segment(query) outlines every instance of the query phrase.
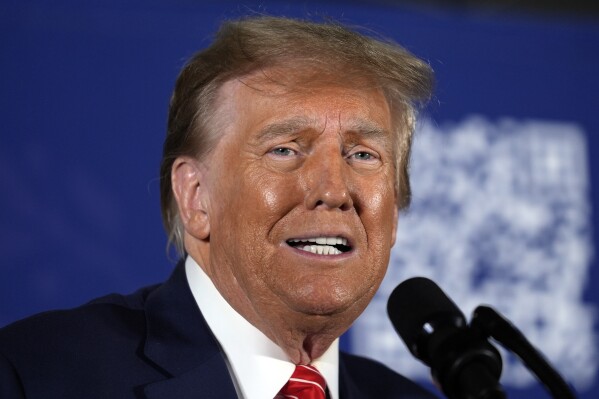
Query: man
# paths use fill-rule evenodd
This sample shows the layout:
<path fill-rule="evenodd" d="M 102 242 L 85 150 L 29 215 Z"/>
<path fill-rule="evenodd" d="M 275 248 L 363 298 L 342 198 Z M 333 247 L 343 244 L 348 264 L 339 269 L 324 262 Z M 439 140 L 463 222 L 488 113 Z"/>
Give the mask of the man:
<path fill-rule="evenodd" d="M 372 39 L 335 24 L 319 24 L 282 18 L 260 17 L 224 23 L 211 47 L 195 55 L 180 73 L 171 102 L 168 129 L 161 168 L 163 217 L 170 239 L 184 255 L 168 281 L 127 296 L 111 295 L 76 309 L 42 314 L 5 328 L 0 334 L 0 397 L 5 398 L 254 398 L 296 397 L 290 390 L 303 380 L 322 398 L 431 398 L 430 394 L 376 362 L 338 352 L 338 338 L 368 305 L 384 276 L 395 234 L 399 210 L 408 205 L 410 196 L 407 169 L 416 102 L 429 97 L 432 75 L 428 66 L 398 46 Z"/>

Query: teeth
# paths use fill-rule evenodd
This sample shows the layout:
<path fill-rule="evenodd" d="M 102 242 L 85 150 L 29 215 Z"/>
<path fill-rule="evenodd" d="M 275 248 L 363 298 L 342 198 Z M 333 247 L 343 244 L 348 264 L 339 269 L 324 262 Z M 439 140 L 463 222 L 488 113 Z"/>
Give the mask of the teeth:
<path fill-rule="evenodd" d="M 316 254 L 323 255 L 337 255 L 342 253 L 341 251 L 334 247 L 326 245 L 306 245 L 300 248 L 302 250 Z"/>
<path fill-rule="evenodd" d="M 313 237 L 315 238 L 296 239 L 292 239 L 288 241 L 295 242 L 306 242 L 315 243 L 319 245 L 339 245 L 339 244 L 347 246 L 347 239 L 339 237 Z"/>
<path fill-rule="evenodd" d="M 347 239 L 339 237 L 311 237 L 313 238 L 295 239 L 291 239 L 288 241 L 295 243 L 305 243 L 305 245 L 296 247 L 297 248 L 309 252 L 320 255 L 337 255 L 343 253 L 332 245 L 343 245 L 347 246 Z"/>

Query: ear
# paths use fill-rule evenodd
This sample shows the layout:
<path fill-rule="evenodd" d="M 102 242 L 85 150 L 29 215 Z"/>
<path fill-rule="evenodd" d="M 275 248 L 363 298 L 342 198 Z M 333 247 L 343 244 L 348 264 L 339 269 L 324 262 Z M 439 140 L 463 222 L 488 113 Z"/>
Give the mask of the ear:
<path fill-rule="evenodd" d="M 205 169 L 195 158 L 183 156 L 178 158 L 174 161 L 171 173 L 171 182 L 173 191 L 178 205 L 181 222 L 183 223 L 186 232 L 195 238 L 200 240 L 204 240 L 208 238 L 210 233 L 210 224 L 207 202 L 207 191 L 205 188 Z"/>

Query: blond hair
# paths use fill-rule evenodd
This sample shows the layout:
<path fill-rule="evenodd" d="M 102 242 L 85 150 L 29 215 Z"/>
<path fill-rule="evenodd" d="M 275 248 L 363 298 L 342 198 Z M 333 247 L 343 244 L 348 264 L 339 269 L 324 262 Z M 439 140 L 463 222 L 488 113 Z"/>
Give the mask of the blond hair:
<path fill-rule="evenodd" d="M 227 81 L 275 66 L 307 65 L 318 70 L 339 75 L 339 71 L 343 71 L 343 78 L 351 84 L 353 77 L 361 77 L 377 84 L 384 92 L 390 106 L 396 132 L 396 188 L 398 195 L 397 208 L 402 209 L 409 205 L 411 194 L 408 173 L 410 150 L 417 106 L 430 97 L 433 83 L 433 74 L 429 65 L 411 54 L 399 45 L 364 34 L 335 22 L 320 23 L 288 18 L 259 16 L 224 22 L 221 26 L 211 46 L 195 54 L 184 67 L 178 77 L 170 104 L 167 134 L 164 144 L 160 171 L 161 209 L 163 222 L 168 235 L 168 243 L 176 246 L 180 254 L 184 254 L 183 239 L 184 228 L 180 219 L 177 204 L 173 194 L 170 175 L 173 163 L 178 157 L 186 155 L 202 159 L 214 148 L 219 138 L 217 129 L 211 129 L 214 103 L 219 88 Z"/>

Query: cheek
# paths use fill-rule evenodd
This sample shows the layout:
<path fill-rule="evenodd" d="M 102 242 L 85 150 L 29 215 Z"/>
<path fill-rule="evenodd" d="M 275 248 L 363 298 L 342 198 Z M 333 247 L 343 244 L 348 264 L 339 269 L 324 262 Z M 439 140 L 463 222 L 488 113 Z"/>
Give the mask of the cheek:
<path fill-rule="evenodd" d="M 380 283 L 379 279 L 383 277 L 388 265 L 390 252 L 395 240 L 395 219 L 396 215 L 395 211 L 396 207 L 394 186 L 382 182 L 378 187 L 372 187 L 370 194 L 366 196 L 363 213 L 361 217 L 367 236 L 367 251 L 373 280 L 369 283 Z"/>
<path fill-rule="evenodd" d="M 368 218 L 373 222 L 378 224 L 378 228 L 387 231 L 386 226 L 391 228 L 394 224 L 394 219 L 396 204 L 396 197 L 393 185 L 389 183 L 388 179 L 377 181 L 372 181 L 361 190 L 361 203 L 363 208 L 363 212 L 368 214 Z"/>
<path fill-rule="evenodd" d="M 262 224 L 275 223 L 302 201 L 302 196 L 294 177 L 289 175 L 281 176 L 265 172 L 248 172 L 240 182 L 236 190 L 236 194 L 244 207 L 248 209 L 248 213 L 252 215 L 252 219 L 258 218 Z"/>
<path fill-rule="evenodd" d="M 271 189 L 271 190 L 266 189 L 268 190 L 263 191 L 262 194 L 262 201 L 267 208 L 272 209 L 276 208 L 276 206 L 280 201 L 280 197 L 279 199 L 280 194 L 276 191 Z"/>
<path fill-rule="evenodd" d="M 375 215 L 379 215 L 382 214 L 388 201 L 388 196 L 384 191 L 380 190 L 373 190 L 371 195 L 368 196 L 364 201 L 366 208 L 372 210 Z"/>

